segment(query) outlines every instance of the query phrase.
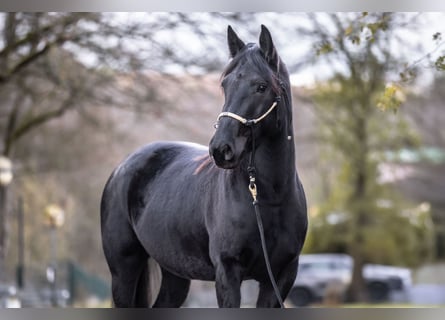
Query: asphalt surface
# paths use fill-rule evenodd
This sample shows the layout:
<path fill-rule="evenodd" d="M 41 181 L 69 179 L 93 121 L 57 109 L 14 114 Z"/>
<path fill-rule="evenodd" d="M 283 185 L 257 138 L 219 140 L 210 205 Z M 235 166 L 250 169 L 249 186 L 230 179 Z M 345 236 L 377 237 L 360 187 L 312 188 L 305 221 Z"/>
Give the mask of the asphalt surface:
<path fill-rule="evenodd" d="M 409 303 L 421 305 L 445 305 L 445 285 L 427 284 L 418 284 L 412 286 L 409 291 L 407 295 L 407 299 Z"/>

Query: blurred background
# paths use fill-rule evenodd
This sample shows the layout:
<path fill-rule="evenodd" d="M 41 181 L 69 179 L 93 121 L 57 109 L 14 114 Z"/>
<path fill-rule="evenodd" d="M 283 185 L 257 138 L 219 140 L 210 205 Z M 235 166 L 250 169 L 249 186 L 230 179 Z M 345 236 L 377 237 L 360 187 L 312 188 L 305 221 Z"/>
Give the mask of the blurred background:
<path fill-rule="evenodd" d="M 100 245 L 99 202 L 104 185 L 115 166 L 138 147 L 155 140 L 187 140 L 207 145 L 213 132 L 213 124 L 223 105 L 220 74 L 228 60 L 226 30 L 229 23 L 245 42 L 257 42 L 261 23 L 269 28 L 279 53 L 289 70 L 293 87 L 294 123 L 298 170 L 307 194 L 310 225 L 299 275 L 287 303 L 291 306 L 371 305 L 436 306 L 445 304 L 445 48 L 444 13 L 73 13 L 0 13 L 0 307 L 111 307 L 109 273 Z M 212 283 L 193 281 L 186 307 L 213 307 L 217 304 Z M 256 283 L 246 282 L 242 287 L 244 307 L 255 304 Z"/>

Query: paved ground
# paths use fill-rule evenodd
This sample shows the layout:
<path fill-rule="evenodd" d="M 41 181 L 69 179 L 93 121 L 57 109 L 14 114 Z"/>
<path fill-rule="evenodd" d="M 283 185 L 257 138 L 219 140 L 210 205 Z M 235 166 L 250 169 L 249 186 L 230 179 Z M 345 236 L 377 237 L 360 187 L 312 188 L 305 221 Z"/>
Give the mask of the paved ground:
<path fill-rule="evenodd" d="M 427 306 L 429 305 L 434 306 L 440 305 L 445 307 L 445 285 L 441 284 L 416 284 L 411 287 L 409 291 L 402 293 L 397 293 L 393 294 L 392 299 L 393 303 L 409 304 Z M 216 297 L 213 284 L 209 283 L 197 283 L 193 286 L 191 294 L 187 300 L 186 306 L 190 307 L 217 307 Z M 242 285 L 243 306 L 253 306 L 255 303 L 255 298 L 257 293 L 256 284 L 253 282 L 247 282 Z"/>
<path fill-rule="evenodd" d="M 408 294 L 408 298 L 410 303 L 422 305 L 445 305 L 445 285 L 427 284 L 417 284 L 412 287 Z"/>

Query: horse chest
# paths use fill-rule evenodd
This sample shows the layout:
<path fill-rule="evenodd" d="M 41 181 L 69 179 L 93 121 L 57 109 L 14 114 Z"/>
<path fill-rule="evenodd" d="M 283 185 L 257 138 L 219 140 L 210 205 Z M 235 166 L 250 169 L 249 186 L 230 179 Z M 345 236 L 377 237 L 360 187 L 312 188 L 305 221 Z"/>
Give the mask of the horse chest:
<path fill-rule="evenodd" d="M 215 231 L 210 232 L 212 245 L 215 251 L 214 255 L 222 254 L 232 256 L 239 260 L 243 266 L 247 269 L 254 267 L 259 261 L 263 261 L 263 256 L 259 231 L 254 209 L 253 207 L 248 209 L 242 217 L 227 219 L 217 227 Z M 281 260 L 285 257 L 296 255 L 298 251 L 298 240 L 296 236 L 298 226 L 293 218 L 289 218 L 282 207 L 266 208 L 262 207 L 261 211 L 266 241 L 267 249 L 272 259 Z"/>

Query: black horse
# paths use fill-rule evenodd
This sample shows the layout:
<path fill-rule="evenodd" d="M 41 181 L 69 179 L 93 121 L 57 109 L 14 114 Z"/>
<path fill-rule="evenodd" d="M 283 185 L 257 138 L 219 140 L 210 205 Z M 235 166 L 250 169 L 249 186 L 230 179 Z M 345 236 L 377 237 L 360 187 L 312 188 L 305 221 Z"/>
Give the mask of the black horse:
<path fill-rule="evenodd" d="M 305 239 L 307 224 L 306 202 L 304 192 L 296 171 L 293 136 L 291 92 L 288 73 L 275 48 L 269 31 L 262 25 L 259 44 L 244 44 L 229 26 L 228 31 L 228 43 L 231 59 L 222 76 L 222 86 L 225 97 L 223 112 L 218 118 L 217 128 L 208 148 L 190 143 L 160 142 L 150 144 L 136 151 L 115 169 L 104 189 L 101 205 L 101 221 L 103 248 L 112 276 L 112 294 L 115 307 L 145 307 L 149 305 L 148 281 L 151 270 L 147 261 L 152 258 L 159 264 L 162 274 L 161 287 L 152 307 L 180 307 L 188 294 L 191 279 L 215 281 L 217 299 L 219 307 L 240 307 L 240 283 L 247 279 L 256 279 L 259 284 L 258 307 L 277 307 L 279 304 L 268 276 L 250 192 L 248 166 L 255 163 L 259 205 L 271 268 L 281 294 L 284 299 L 290 290 L 296 277 L 299 255 Z"/>

